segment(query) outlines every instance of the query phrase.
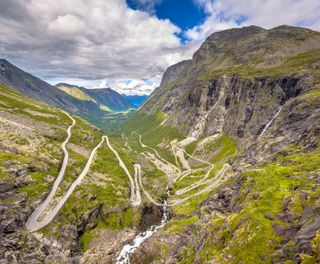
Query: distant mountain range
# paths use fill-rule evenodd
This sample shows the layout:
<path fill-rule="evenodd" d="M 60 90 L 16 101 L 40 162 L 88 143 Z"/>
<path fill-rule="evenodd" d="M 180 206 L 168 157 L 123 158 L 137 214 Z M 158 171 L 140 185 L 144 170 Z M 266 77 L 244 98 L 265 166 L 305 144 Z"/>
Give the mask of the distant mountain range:
<path fill-rule="evenodd" d="M 135 107 L 139 107 L 147 100 L 148 96 L 146 95 L 140 95 L 142 96 L 136 95 L 121 95 L 124 97 Z"/>
<path fill-rule="evenodd" d="M 119 112 L 126 111 L 132 108 L 137 108 L 146 100 L 147 96 L 124 96 L 109 88 L 99 89 L 88 89 L 65 83 L 61 83 L 53 86 L 33 75 L 26 72 L 15 66 L 5 59 L 0 59 L 0 83 L 17 91 L 29 97 L 52 106 L 57 107 L 78 115 L 95 125 L 101 128 L 102 122 L 100 121 L 106 118 L 106 116 L 114 112 Z"/>
<path fill-rule="evenodd" d="M 55 86 L 59 89 L 65 92 L 75 98 L 82 101 L 91 102 L 99 106 L 101 110 L 110 112 L 115 111 L 124 111 L 130 108 L 133 108 L 134 106 L 130 101 L 126 99 L 126 97 L 121 95 L 115 91 L 110 88 L 96 89 L 88 89 L 74 85 L 64 83 L 60 83 Z"/>

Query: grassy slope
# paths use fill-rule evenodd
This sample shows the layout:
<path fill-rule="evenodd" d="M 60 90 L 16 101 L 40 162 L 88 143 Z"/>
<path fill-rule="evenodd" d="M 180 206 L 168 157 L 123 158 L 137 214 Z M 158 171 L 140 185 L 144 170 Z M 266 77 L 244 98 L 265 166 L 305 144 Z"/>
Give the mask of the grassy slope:
<path fill-rule="evenodd" d="M 225 219 L 217 217 L 213 217 L 206 227 L 208 234 L 202 239 L 203 247 L 200 252 L 195 252 L 194 249 L 186 248 L 182 254 L 184 257 L 182 263 L 194 263 L 195 260 L 204 262 L 211 259 L 215 259 L 220 263 L 239 263 L 239 261 L 246 263 L 270 263 L 276 261 L 277 257 L 276 255 L 272 258 L 261 258 L 265 255 L 272 254 L 281 241 L 281 237 L 275 234 L 273 227 L 275 223 L 282 226 L 289 226 L 291 223 L 280 220 L 277 216 L 281 213 L 286 203 L 289 204 L 288 210 L 297 217 L 301 217 L 304 209 L 308 206 L 317 206 L 315 202 L 320 193 L 320 187 L 315 188 L 312 182 L 312 178 L 319 168 L 320 162 L 319 150 L 306 153 L 300 152 L 289 155 L 290 151 L 285 154 L 278 154 L 273 162 L 268 162 L 255 168 L 244 172 L 242 176 L 246 178 L 242 187 L 237 202 L 243 208 L 237 213 L 228 214 Z M 314 253 L 319 256 L 319 239 L 317 236 L 314 240 Z M 307 257 L 312 261 L 303 263 L 317 263 L 316 257 Z M 287 241 L 288 251 L 295 243 L 293 241 Z M 304 191 L 308 193 L 308 199 L 302 199 L 301 196 Z M 312 213 L 306 221 L 313 221 L 315 216 Z M 288 254 L 288 263 L 294 263 L 290 261 L 292 255 Z"/>
<path fill-rule="evenodd" d="M 299 54 L 295 56 L 288 57 L 284 63 L 280 66 L 276 67 L 260 68 L 255 68 L 255 63 L 251 61 L 251 64 L 247 65 L 242 65 L 224 68 L 222 69 L 217 69 L 209 62 L 204 65 L 197 65 L 194 67 L 204 67 L 201 75 L 199 75 L 198 79 L 203 81 L 207 81 L 215 75 L 232 74 L 236 73 L 248 79 L 253 78 L 267 76 L 271 76 L 275 77 L 280 76 L 285 76 L 289 71 L 291 75 L 300 75 L 300 76 L 304 73 L 311 73 L 309 72 L 317 73 L 318 71 L 314 65 L 320 60 L 320 49 L 314 49 L 309 51 Z M 215 66 L 216 62 L 213 62 Z"/>
<path fill-rule="evenodd" d="M 77 87 L 72 87 L 62 86 L 57 87 L 61 90 L 62 90 L 72 96 L 80 100 L 86 101 L 90 101 L 94 102 L 96 101 L 80 89 Z"/>
<path fill-rule="evenodd" d="M 1 99 L 0 103 L 1 111 L 14 115 L 16 121 L 26 119 L 31 120 L 36 131 L 32 134 L 17 135 L 15 131 L 9 132 L 0 131 L 0 146 L 11 149 L 11 151 L 0 151 L 0 178 L 1 182 L 9 185 L 15 182 L 15 177 L 11 176 L 10 165 L 15 164 L 27 169 L 32 180 L 17 189 L 17 192 L 27 195 L 27 201 L 23 207 L 28 207 L 36 201 L 45 197 L 58 173 L 62 158 L 61 144 L 64 140 L 66 135 L 65 129 L 71 124 L 71 120 L 62 112 L 25 97 L 4 86 L 0 86 Z M 78 225 L 87 217 L 89 226 L 82 235 L 80 240 L 83 244 L 83 250 L 87 249 L 92 239 L 96 238 L 99 230 L 104 229 L 111 229 L 115 230 L 130 226 L 138 226 L 141 213 L 140 209 L 132 209 L 129 202 L 129 186 L 127 176 L 119 166 L 115 156 L 104 143 L 98 151 L 88 174 L 70 197 L 53 222 L 39 231 L 48 236 L 52 236 L 59 239 L 65 237 L 64 227 L 71 225 Z M 73 127 L 70 143 L 81 148 L 83 153 L 89 153 L 101 141 L 102 132 L 82 119 L 75 117 L 77 124 Z M 64 179 L 58 191 L 58 195 L 62 195 L 78 176 L 87 161 L 86 155 L 73 150 L 67 145 L 69 152 L 69 162 Z M 130 153 L 123 148 L 123 142 L 116 136 L 111 138 L 111 143 L 118 151 L 123 160 L 127 165 L 129 170 L 133 173 L 133 164 L 137 159 L 136 154 Z M 47 134 L 43 131 L 37 131 L 37 126 L 46 125 L 48 130 L 52 130 L 51 134 Z M 152 178 L 145 182 L 152 191 Z M 16 197 L 12 195 L 8 201 L 14 202 Z M 10 209 L 6 214 L 16 214 L 13 207 L 11 213 Z M 149 170 L 154 172 L 155 168 L 150 166 Z"/>
<path fill-rule="evenodd" d="M 105 132 L 112 133 L 119 132 L 123 123 L 131 116 L 136 112 L 136 110 L 131 108 L 126 111 L 120 112 L 104 111 L 103 114 L 98 114 L 93 116 L 88 113 L 78 113 L 79 115 L 80 116 L 89 122 L 100 128 L 101 130 Z"/>
<path fill-rule="evenodd" d="M 94 125 L 98 127 L 105 132 L 114 132 L 118 131 L 123 123 L 135 112 L 135 108 L 131 108 L 126 111 L 115 111 L 105 105 L 100 104 L 100 108 L 101 112 L 97 112 L 93 115 L 89 112 L 82 111 L 77 113 L 78 115 Z M 72 96 L 80 100 L 85 101 L 89 101 L 98 104 L 96 100 L 79 88 L 77 87 L 59 86 L 58 88 L 62 90 Z"/>
<path fill-rule="evenodd" d="M 175 140 L 180 140 L 184 137 L 178 130 L 177 128 L 162 125 L 162 123 L 165 119 L 165 115 L 161 113 L 158 113 L 154 115 L 145 114 L 140 112 L 138 112 L 130 118 L 123 126 L 124 131 L 127 135 L 131 135 L 129 139 L 129 143 L 133 146 L 138 150 L 143 151 L 138 141 L 138 136 L 130 134 L 134 131 L 142 135 L 142 141 L 143 143 L 156 149 L 159 153 L 161 155 L 169 161 L 174 163 L 174 158 L 168 146 L 164 147 L 160 147 L 160 144 L 169 145 L 170 141 Z"/>

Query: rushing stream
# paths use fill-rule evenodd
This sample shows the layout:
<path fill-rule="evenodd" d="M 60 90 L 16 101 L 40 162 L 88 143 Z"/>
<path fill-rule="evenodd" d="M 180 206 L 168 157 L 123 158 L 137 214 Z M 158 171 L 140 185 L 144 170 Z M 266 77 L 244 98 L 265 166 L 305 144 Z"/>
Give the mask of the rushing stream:
<path fill-rule="evenodd" d="M 139 248 L 144 241 L 153 236 L 157 231 L 165 226 L 168 220 L 168 210 L 167 206 L 164 206 L 163 207 L 163 213 L 161 221 L 158 225 L 153 225 L 150 227 L 145 231 L 140 233 L 136 236 L 135 237 L 131 243 L 124 245 L 117 259 L 116 260 L 116 264 L 129 264 L 130 262 L 130 254 L 131 254 L 138 248 Z M 169 185 L 167 185 L 167 195 L 169 192 Z M 165 198 L 164 203 L 166 205 L 167 203 L 166 199 Z"/>

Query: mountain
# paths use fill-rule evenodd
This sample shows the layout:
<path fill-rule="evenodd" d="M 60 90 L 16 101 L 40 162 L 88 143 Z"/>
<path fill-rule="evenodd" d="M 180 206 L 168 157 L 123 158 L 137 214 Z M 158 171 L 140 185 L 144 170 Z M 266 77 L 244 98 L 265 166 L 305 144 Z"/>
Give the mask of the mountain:
<path fill-rule="evenodd" d="M 0 263 L 78 263 L 95 238 L 104 239 L 105 232 L 109 232 L 107 241 L 114 241 L 117 250 L 111 248 L 106 257 L 115 259 L 122 244 L 130 239 L 140 230 L 147 228 L 159 219 L 160 211 L 157 207 L 143 204 L 139 207 L 131 207 L 129 196 L 130 189 L 125 171 L 118 165 L 119 161 L 107 144 L 102 132 L 79 117 L 68 114 L 59 109 L 37 101 L 0 84 L 0 210 L 1 214 L 0 223 Z M 26 226 L 28 220 L 37 207 L 44 201 L 56 182 L 64 164 L 64 152 L 61 146 L 64 141 L 66 145 L 65 151 L 68 152 L 66 169 L 55 193 L 47 208 L 52 209 L 68 190 L 77 182 L 77 186 L 52 221 L 36 232 L 29 231 Z M 133 168 L 132 164 L 137 158 L 135 153 L 129 153 L 126 147 L 121 143 L 121 136 L 109 137 L 110 145 L 118 151 L 125 165 L 131 172 Z M 82 176 L 93 152 L 93 158 L 90 164 L 90 170 L 86 172 L 80 184 L 77 177 Z M 156 167 L 152 165 L 143 170 L 150 175 L 156 171 Z M 158 193 L 160 188 L 154 185 L 152 193 Z M 147 180 L 150 186 L 155 182 Z M 70 137 L 67 136 L 69 129 Z"/>
<path fill-rule="evenodd" d="M 135 106 L 125 99 L 128 99 L 115 91 L 109 88 L 99 89 L 87 89 L 83 87 L 79 87 L 77 86 L 64 83 L 58 83 L 56 87 L 74 97 L 80 100 L 93 102 L 103 109 L 111 109 L 108 111 L 124 111 L 130 108 L 132 108 Z"/>
<path fill-rule="evenodd" d="M 7 263 L 211 263 L 320 263 L 320 218 L 319 214 L 320 194 L 320 32 L 283 25 L 269 30 L 254 26 L 212 33 L 191 59 L 169 67 L 163 76 L 161 84 L 137 111 L 111 112 L 106 100 L 111 92 L 107 90 L 90 90 L 65 84 L 53 87 L 31 76 L 5 62 L 1 68 L 1 78 L 11 86 L 0 85 L 0 262 Z M 121 129 L 105 134 L 78 116 L 72 115 L 73 111 L 101 127 L 118 125 L 129 117 Z M 31 91 L 38 91 L 34 99 L 23 94 Z M 49 98 L 57 107 L 39 102 Z M 69 113 L 62 111 L 64 102 L 71 109 Z"/>
<path fill-rule="evenodd" d="M 146 95 L 140 95 L 142 96 L 136 95 L 121 95 L 124 97 L 130 102 L 133 106 L 138 108 L 139 107 L 147 100 L 148 96 Z"/>
<path fill-rule="evenodd" d="M 13 89 L 29 97 L 52 106 L 60 108 L 68 111 L 82 117 L 91 123 L 104 130 L 109 130 L 114 128 L 115 123 L 110 122 L 108 123 L 105 121 L 108 120 L 110 115 L 114 115 L 113 111 L 126 111 L 134 106 L 118 93 L 110 89 L 95 89 L 91 90 L 66 84 L 61 84 L 58 88 L 49 84 L 42 80 L 22 70 L 8 62 L 7 60 L 1 59 L 0 62 L 0 83 Z M 123 114 L 120 114 L 122 116 L 115 118 L 120 121 L 124 119 Z M 118 116 L 119 114 L 114 114 Z"/>
<path fill-rule="evenodd" d="M 243 109 L 238 113 L 239 118 L 233 127 L 229 129 L 240 134 L 245 133 L 248 127 L 244 122 L 247 110 L 249 115 L 254 113 L 252 107 L 253 100 L 256 105 L 256 100 L 267 100 L 268 94 L 259 94 L 254 91 L 262 92 L 275 86 L 280 88 L 278 98 L 269 98 L 277 102 L 271 101 L 264 111 L 266 115 L 259 120 L 255 120 L 255 129 L 259 130 L 264 124 L 266 118 L 277 106 L 296 94 L 288 94 L 301 81 L 308 72 L 316 72 L 319 55 L 319 45 L 320 33 L 311 30 L 286 26 L 279 27 L 269 30 L 253 26 L 240 29 L 234 29 L 218 32 L 211 35 L 194 55 L 192 60 L 172 66 L 165 73 L 160 88 L 156 90 L 142 108 L 141 112 L 148 113 L 163 112 L 169 114 L 166 124 L 179 124 L 182 129 L 190 135 L 200 136 L 204 131 L 208 134 L 213 134 L 218 130 L 218 126 L 211 127 L 207 122 L 219 122 L 215 111 L 208 112 L 217 102 L 222 106 L 234 102 L 232 93 L 220 86 L 234 86 L 241 90 L 251 90 L 253 96 L 251 106 L 248 101 L 244 106 L 252 110 Z M 227 115 L 235 108 L 230 105 Z M 273 80 L 268 80 L 267 76 L 271 76 Z"/>
<path fill-rule="evenodd" d="M 40 79 L 24 71 L 13 65 L 5 59 L 0 59 L 0 83 L 6 86 L 10 87 L 19 92 L 29 97 L 44 103 L 54 106 L 59 107 L 70 108 L 70 110 L 74 110 L 78 108 L 78 102 L 67 94 L 61 91 Z"/>
<path fill-rule="evenodd" d="M 186 202 L 172 207 L 172 215 L 167 228 L 144 244 L 130 257 L 136 262 L 146 262 L 150 259 L 165 259 L 169 263 L 306 263 L 319 263 L 320 220 L 318 211 L 320 184 L 319 180 L 320 154 L 320 33 L 304 28 L 281 26 L 268 30 L 255 26 L 218 31 L 208 37 L 191 59 L 169 67 L 164 74 L 160 87 L 154 91 L 138 112 L 129 119 L 124 128 L 125 134 L 140 133 L 143 143 L 152 147 L 169 162 L 180 164 L 187 171 L 194 167 L 193 178 L 184 175 L 176 181 L 173 176 L 168 203 Z M 201 159 L 213 165 L 212 170 L 227 166 L 230 172 L 212 175 L 210 171 L 202 176 L 199 170 L 206 165 Z M 172 155 L 178 145 L 185 154 Z"/>

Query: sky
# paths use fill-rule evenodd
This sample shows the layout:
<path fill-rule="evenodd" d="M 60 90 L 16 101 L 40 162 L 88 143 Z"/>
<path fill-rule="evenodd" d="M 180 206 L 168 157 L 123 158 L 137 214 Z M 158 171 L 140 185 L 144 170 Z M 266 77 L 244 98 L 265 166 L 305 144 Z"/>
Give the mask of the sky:
<path fill-rule="evenodd" d="M 285 24 L 305 27 L 320 31 L 320 0 L 314 0 L 89 0 L 0 0 L 0 57 L 8 60 L 17 66 L 53 84 L 64 82 L 90 88 L 101 88 L 110 87 L 123 94 L 139 95 L 149 94 L 159 85 L 163 73 L 167 67 L 184 59 L 189 59 L 207 37 L 214 32 L 230 28 L 254 25 L 270 28 Z"/>

